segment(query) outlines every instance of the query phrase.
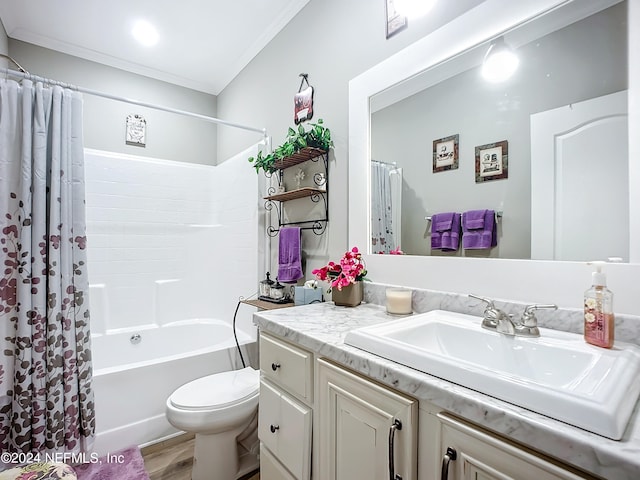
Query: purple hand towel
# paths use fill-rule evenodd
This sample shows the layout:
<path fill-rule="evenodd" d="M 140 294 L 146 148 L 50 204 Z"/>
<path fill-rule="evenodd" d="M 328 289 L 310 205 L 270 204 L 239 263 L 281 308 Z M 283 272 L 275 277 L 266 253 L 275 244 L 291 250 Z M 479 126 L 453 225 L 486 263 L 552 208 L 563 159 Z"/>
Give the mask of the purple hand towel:
<path fill-rule="evenodd" d="M 453 212 L 435 214 L 432 216 L 431 235 L 431 248 L 446 251 L 454 251 L 458 249 L 459 243 L 459 236 L 461 220 L 461 214 Z"/>
<path fill-rule="evenodd" d="M 486 209 L 488 210 L 476 210 L 463 213 L 462 218 L 462 243 L 464 249 L 488 249 L 497 246 L 497 225 L 495 219 L 495 211 Z"/>
<path fill-rule="evenodd" d="M 279 237 L 279 257 L 278 280 L 281 282 L 294 282 L 303 276 L 301 257 L 301 231 L 300 227 L 280 228 Z"/>

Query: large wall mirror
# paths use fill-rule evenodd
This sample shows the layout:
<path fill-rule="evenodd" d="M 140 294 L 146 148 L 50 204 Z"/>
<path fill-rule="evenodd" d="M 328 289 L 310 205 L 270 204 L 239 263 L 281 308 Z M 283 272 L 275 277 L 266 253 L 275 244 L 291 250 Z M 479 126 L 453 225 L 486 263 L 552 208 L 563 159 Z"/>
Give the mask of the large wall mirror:
<path fill-rule="evenodd" d="M 500 297 L 574 305 L 576 293 L 590 279 L 587 260 L 622 258 L 622 263 L 608 267 L 612 286 L 622 291 L 640 272 L 640 136 L 627 134 L 640 128 L 640 52 L 627 46 L 640 38 L 640 7 L 629 0 L 539 0 L 533 1 L 488 0 L 350 81 L 349 88 L 349 243 L 367 251 L 367 265 L 378 281 L 458 292 L 476 292 Z M 496 247 L 480 251 L 433 252 L 430 227 L 426 218 L 442 212 L 463 212 L 483 209 L 499 211 Z M 372 170 L 378 165 L 403 169 L 399 187 L 385 196 L 401 206 L 390 214 L 400 227 L 390 247 L 400 247 L 408 256 L 380 255 L 381 247 L 372 244 L 372 198 L 377 187 L 372 186 Z M 521 55 L 519 68 L 509 82 L 490 85 L 479 78 L 478 69 L 491 43 L 500 37 Z M 476 182 L 476 148 L 503 142 L 508 143 L 508 176 Z M 434 140 L 457 145 L 458 166 L 433 172 Z M 563 123 L 563 114 L 586 110 L 594 112 L 594 119 L 573 125 Z M 625 311 L 640 312 L 630 299 Z M 541 136 L 546 140 L 539 144 L 532 137 Z M 582 128 L 586 124 L 600 128 L 593 130 Z"/>
<path fill-rule="evenodd" d="M 405 81 L 370 97 L 371 208 L 371 253 L 387 253 L 400 247 L 408 255 L 480 256 L 519 259 L 568 260 L 629 260 L 629 225 L 627 103 L 627 1 L 612 0 L 600 2 L 573 2 L 505 31 L 498 39 L 518 57 L 519 65 L 509 78 L 496 82 L 482 76 L 483 59 L 494 40 L 477 45 Z M 471 213 L 461 218 L 461 228 L 446 242 L 448 221 L 431 222 L 446 212 L 459 213 L 490 210 L 491 222 L 473 221 Z"/>

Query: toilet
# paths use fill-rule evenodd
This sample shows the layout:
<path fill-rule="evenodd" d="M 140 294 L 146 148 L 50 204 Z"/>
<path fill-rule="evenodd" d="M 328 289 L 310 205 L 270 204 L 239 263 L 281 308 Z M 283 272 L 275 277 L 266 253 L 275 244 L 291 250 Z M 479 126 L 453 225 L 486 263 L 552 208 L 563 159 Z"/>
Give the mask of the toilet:
<path fill-rule="evenodd" d="M 259 371 L 249 367 L 240 370 L 224 372 L 200 378 L 181 386 L 171 394 L 166 403 L 166 417 L 170 424 L 183 431 L 195 433 L 194 463 L 192 473 L 192 480 L 235 480 L 258 467 L 257 414 L 259 394 Z"/>

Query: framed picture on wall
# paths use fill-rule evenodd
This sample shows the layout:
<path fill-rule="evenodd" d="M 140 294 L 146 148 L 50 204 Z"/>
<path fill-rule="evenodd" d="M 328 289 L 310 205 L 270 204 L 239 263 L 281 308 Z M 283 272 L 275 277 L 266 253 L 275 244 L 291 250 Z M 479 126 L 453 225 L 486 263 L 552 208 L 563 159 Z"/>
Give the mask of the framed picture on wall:
<path fill-rule="evenodd" d="M 401 15 L 396 11 L 394 0 L 385 0 L 386 4 L 385 13 L 386 11 L 386 37 L 387 39 L 404 29 L 407 28 L 407 17 Z"/>
<path fill-rule="evenodd" d="M 476 183 L 488 181 L 508 178 L 508 143 L 506 140 L 497 142 L 475 147 L 475 179 Z"/>
<path fill-rule="evenodd" d="M 459 149 L 458 145 L 459 141 L 459 134 L 450 136 L 433 141 L 433 173 L 456 169 L 459 167 Z"/>
<path fill-rule="evenodd" d="M 146 147 L 146 129 L 147 123 L 144 117 L 138 114 L 131 114 L 126 117 L 126 137 L 125 141 L 127 145 Z"/>

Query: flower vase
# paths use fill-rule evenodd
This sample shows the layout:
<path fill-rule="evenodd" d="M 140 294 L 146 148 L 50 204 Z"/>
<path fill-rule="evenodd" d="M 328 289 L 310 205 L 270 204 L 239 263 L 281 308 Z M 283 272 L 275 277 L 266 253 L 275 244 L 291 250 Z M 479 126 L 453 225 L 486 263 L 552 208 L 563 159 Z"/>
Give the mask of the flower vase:
<path fill-rule="evenodd" d="M 341 291 L 336 288 L 332 288 L 332 299 L 335 305 L 339 306 L 354 307 L 359 305 L 363 299 L 363 281 L 357 281 L 344 287 L 343 286 Z"/>

